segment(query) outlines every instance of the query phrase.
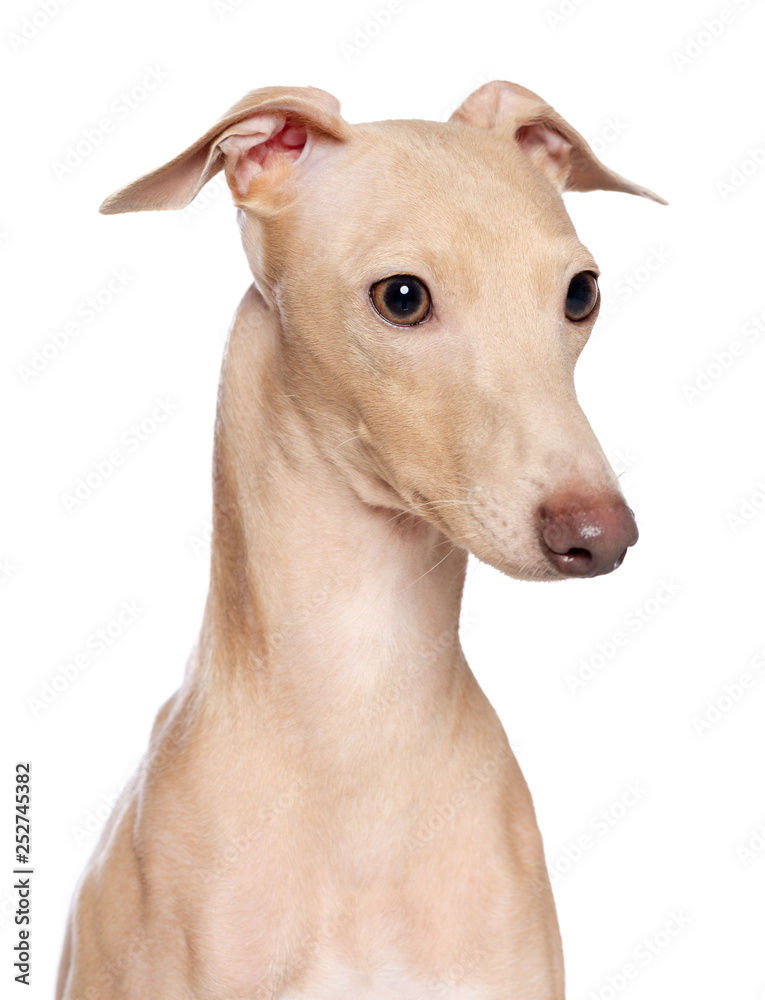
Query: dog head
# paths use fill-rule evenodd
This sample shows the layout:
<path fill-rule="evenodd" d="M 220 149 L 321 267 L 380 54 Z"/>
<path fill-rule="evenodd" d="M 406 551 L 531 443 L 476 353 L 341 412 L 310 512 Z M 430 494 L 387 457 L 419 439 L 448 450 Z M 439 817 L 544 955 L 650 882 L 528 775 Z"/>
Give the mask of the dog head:
<path fill-rule="evenodd" d="M 483 560 L 516 577 L 543 579 L 595 575 L 615 569 L 638 536 L 634 519 L 574 392 L 574 366 L 596 320 L 599 304 L 597 263 L 578 239 L 560 196 L 566 190 L 608 189 L 663 200 L 606 168 L 576 131 L 536 95 L 512 83 L 494 82 L 479 88 L 446 122 L 390 121 L 351 126 L 341 118 L 336 100 L 319 89 L 271 88 L 250 93 L 200 139 L 174 160 L 111 196 L 102 207 L 104 213 L 184 207 L 223 168 L 239 212 L 242 239 L 256 285 L 280 321 L 279 363 L 296 405 L 303 408 L 321 447 L 359 496 L 369 504 L 414 512 Z"/>

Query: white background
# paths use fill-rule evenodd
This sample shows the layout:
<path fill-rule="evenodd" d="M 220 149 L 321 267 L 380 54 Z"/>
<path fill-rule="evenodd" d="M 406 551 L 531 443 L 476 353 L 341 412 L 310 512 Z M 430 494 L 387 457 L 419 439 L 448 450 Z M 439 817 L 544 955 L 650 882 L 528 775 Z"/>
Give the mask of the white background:
<path fill-rule="evenodd" d="M 217 378 L 226 330 L 249 276 L 228 196 L 217 185 L 199 212 L 100 217 L 97 206 L 111 191 L 176 155 L 249 89 L 274 84 L 316 85 L 338 95 L 349 122 L 408 116 L 443 119 L 479 84 L 495 78 L 514 80 L 539 93 L 593 143 L 609 166 L 667 197 L 670 207 L 615 193 L 569 194 L 566 201 L 580 236 L 599 262 L 613 315 L 601 318 L 577 369 L 579 397 L 609 457 L 628 466 L 621 480 L 642 532 L 639 544 L 614 576 L 555 585 L 520 584 L 472 561 L 465 599 L 465 650 L 477 676 L 500 713 L 535 798 L 562 925 L 570 998 L 765 998 L 765 851 L 739 852 L 764 825 L 765 674 L 750 665 L 765 643 L 762 577 L 765 488 L 763 421 L 764 346 L 742 330 L 752 316 L 765 321 L 762 238 L 765 187 L 762 65 L 763 3 L 578 2 L 532 2 L 406 0 L 380 33 L 356 34 L 385 3 L 224 1 L 70 0 L 19 45 L 23 23 L 40 8 L 31 0 L 4 4 L 2 15 L 3 167 L 0 256 L 3 271 L 1 399 L 3 428 L 0 613 L 3 619 L 3 825 L 0 838 L 0 988 L 4 996 L 50 997 L 70 893 L 95 841 L 92 833 L 143 751 L 156 708 L 178 684 L 201 618 L 207 583 L 211 448 Z M 33 987 L 26 990 L 11 981 L 12 774 L 16 760 L 32 760 L 34 781 Z M 61 497 L 113 450 L 128 427 L 149 415 L 159 397 L 177 408 L 84 503 L 69 513 Z M 34 713 L 34 699 L 115 615 L 125 600 L 143 611 L 53 702 Z M 79 164 L 57 177 L 54 165 L 106 116 L 114 126 Z M 36 375 L 23 377 L 37 351 L 74 319 L 81 332 Z M 106 286 L 113 267 L 131 279 L 89 323 L 80 304 Z M 163 79 L 123 118 L 121 93 L 140 86 L 149 68 Z M 574 694 L 566 678 L 593 657 L 600 669 Z M 735 703 L 724 692 L 747 670 L 755 679 Z M 618 630 L 629 639 L 612 657 L 596 658 Z M 685 392 L 711 364 L 707 387 L 691 401 Z M 735 341 L 744 349 L 726 368 L 713 366 Z M 639 800 L 626 809 L 620 802 L 630 782 L 639 784 Z M 719 698 L 717 721 L 700 732 L 699 722 Z M 673 912 L 681 915 L 682 931 L 662 934 Z M 612 979 L 626 963 L 637 971 L 631 980 Z M 604 808 L 613 821 L 606 835 L 596 817 Z M 740 524 L 729 520 L 749 497 Z M 580 857 L 571 846 L 588 834 Z M 636 632 L 635 608 L 647 619 Z"/>

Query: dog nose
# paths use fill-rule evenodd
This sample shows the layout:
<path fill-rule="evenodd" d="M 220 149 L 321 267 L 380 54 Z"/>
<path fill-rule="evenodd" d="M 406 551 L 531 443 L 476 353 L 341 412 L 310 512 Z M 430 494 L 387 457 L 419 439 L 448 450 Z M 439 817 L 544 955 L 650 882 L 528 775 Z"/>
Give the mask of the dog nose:
<path fill-rule="evenodd" d="M 614 571 L 623 561 L 628 547 L 634 545 L 638 538 L 638 531 L 632 511 L 623 502 L 601 506 L 587 506 L 558 500 L 542 506 L 539 511 L 541 543 L 546 556 L 562 574 L 573 577 L 592 577 Z"/>

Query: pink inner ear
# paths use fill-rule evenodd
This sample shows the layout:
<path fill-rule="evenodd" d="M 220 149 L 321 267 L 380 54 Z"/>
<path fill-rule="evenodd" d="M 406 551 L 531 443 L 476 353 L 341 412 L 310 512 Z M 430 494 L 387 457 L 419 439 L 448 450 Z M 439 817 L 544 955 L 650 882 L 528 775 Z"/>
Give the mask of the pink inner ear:
<path fill-rule="evenodd" d="M 247 155 L 249 160 L 256 164 L 263 170 L 267 170 L 273 165 L 277 158 L 286 157 L 293 162 L 299 158 L 305 146 L 307 139 L 307 129 L 299 123 L 293 123 L 288 118 L 281 130 L 274 134 L 267 140 L 251 147 Z"/>
<path fill-rule="evenodd" d="M 569 159 L 571 144 L 557 132 L 540 121 L 520 127 L 516 133 L 517 140 L 524 151 L 556 187 L 563 189 L 569 172 Z"/>
<path fill-rule="evenodd" d="M 226 172 L 229 182 L 240 196 L 246 196 L 254 179 L 274 167 L 277 163 L 294 162 L 299 158 L 307 142 L 308 135 L 306 127 L 298 121 L 276 115 L 257 115 L 244 120 L 232 128 L 231 133 L 220 140 L 220 147 L 226 158 Z"/>

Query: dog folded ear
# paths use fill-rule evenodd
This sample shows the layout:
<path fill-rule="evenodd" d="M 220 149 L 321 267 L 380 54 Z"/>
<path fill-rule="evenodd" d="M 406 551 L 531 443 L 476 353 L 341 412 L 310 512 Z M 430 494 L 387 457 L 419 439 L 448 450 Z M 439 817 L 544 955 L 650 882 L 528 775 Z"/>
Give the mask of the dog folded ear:
<path fill-rule="evenodd" d="M 625 192 L 649 198 L 662 204 L 668 204 L 665 200 L 648 189 L 633 183 L 608 168 L 597 158 L 584 138 L 536 94 L 518 85 L 503 81 L 493 81 L 479 88 L 455 111 L 450 120 L 486 129 L 498 129 L 508 132 L 541 173 L 560 191 L 588 191 L 600 189 Z"/>
<path fill-rule="evenodd" d="M 258 179 L 265 181 L 284 179 L 284 170 L 309 153 L 315 143 L 324 141 L 337 142 L 346 139 L 350 128 L 340 115 L 338 101 L 325 91 L 314 88 L 287 88 L 273 87 L 251 91 L 197 141 L 168 163 L 135 181 L 108 197 L 99 208 L 105 214 L 150 210 L 181 209 L 188 205 L 211 178 L 225 167 L 227 180 L 237 202 L 246 201 Z"/>

